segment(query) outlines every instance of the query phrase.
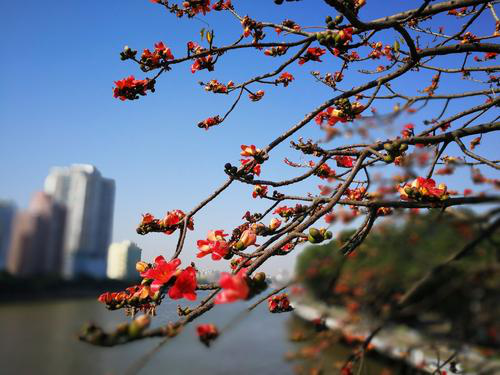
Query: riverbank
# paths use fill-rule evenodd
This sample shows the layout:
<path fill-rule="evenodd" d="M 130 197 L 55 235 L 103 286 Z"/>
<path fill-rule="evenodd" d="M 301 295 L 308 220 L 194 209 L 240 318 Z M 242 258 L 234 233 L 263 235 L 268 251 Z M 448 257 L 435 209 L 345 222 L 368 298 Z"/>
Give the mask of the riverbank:
<path fill-rule="evenodd" d="M 401 324 L 388 324 L 372 338 L 368 347 L 370 351 L 392 360 L 402 362 L 416 370 L 423 373 L 474 374 L 500 374 L 500 358 L 486 349 L 461 343 L 434 339 L 417 330 Z M 330 306 L 309 296 L 303 295 L 293 301 L 294 313 L 301 318 L 316 324 L 321 324 L 333 331 L 339 332 L 343 341 L 361 345 L 382 323 L 374 317 L 358 314 L 354 317 L 347 309 L 337 306 Z"/>
<path fill-rule="evenodd" d="M 46 276 L 40 277 L 20 278 L 14 277 L 3 272 L 0 276 L 0 303 L 4 304 L 12 302 L 24 302 L 66 299 L 91 298 L 97 298 L 102 292 L 122 290 L 138 281 L 130 281 L 111 280 L 109 279 L 99 280 L 88 278 L 84 278 L 73 280 L 65 280 L 55 277 Z"/>

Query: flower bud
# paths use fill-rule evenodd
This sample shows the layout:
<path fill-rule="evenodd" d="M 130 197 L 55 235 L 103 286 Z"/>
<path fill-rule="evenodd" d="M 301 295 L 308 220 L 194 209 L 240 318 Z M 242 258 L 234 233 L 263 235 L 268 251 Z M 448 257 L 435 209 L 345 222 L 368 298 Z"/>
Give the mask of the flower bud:
<path fill-rule="evenodd" d="M 404 143 L 403 143 L 399 146 L 399 150 L 402 152 L 406 151 L 408 148 L 408 144 Z"/>
<path fill-rule="evenodd" d="M 327 239 L 327 240 L 332 238 L 333 236 L 332 232 L 330 231 L 326 231 L 324 235 L 324 238 Z"/>
<path fill-rule="evenodd" d="M 138 326 L 141 330 L 142 330 L 146 329 L 149 325 L 151 321 L 151 318 L 147 315 L 141 315 L 134 320 L 134 321 Z"/>
<path fill-rule="evenodd" d="M 392 155 L 388 154 L 383 157 L 385 158 L 383 158 L 386 163 L 392 163 L 394 161 L 394 157 Z"/>
<path fill-rule="evenodd" d="M 309 242 L 314 244 L 322 242 L 322 240 L 321 239 L 317 239 L 310 234 L 308 236 L 308 240 Z"/>
<path fill-rule="evenodd" d="M 309 235 L 313 236 L 314 238 L 318 239 L 322 238 L 322 236 L 319 230 L 315 228 L 310 228 L 309 231 Z"/>
<path fill-rule="evenodd" d="M 391 143 L 385 143 L 383 146 L 385 150 L 390 152 L 391 151 L 393 150 L 393 144 Z"/>
<path fill-rule="evenodd" d="M 139 272 L 144 272 L 149 268 L 149 264 L 145 262 L 141 261 L 140 261 L 136 263 L 136 270 Z"/>
<path fill-rule="evenodd" d="M 265 282 L 266 278 L 266 274 L 263 272 L 259 272 L 255 274 L 254 278 L 253 278 L 255 282 L 260 283 L 261 283 Z"/>
<path fill-rule="evenodd" d="M 271 230 L 275 230 L 280 227 L 281 223 L 281 220 L 277 219 L 278 218 L 274 218 L 270 221 L 269 228 Z"/>
<path fill-rule="evenodd" d="M 123 322 L 123 323 L 118 324 L 116 328 L 116 333 L 120 334 L 124 334 L 128 332 L 128 328 L 129 324 L 127 322 Z"/>
<path fill-rule="evenodd" d="M 256 241 L 256 235 L 254 231 L 250 230 L 245 230 L 240 238 L 240 241 L 238 242 L 241 242 L 245 248 L 249 246 L 254 245 Z"/>

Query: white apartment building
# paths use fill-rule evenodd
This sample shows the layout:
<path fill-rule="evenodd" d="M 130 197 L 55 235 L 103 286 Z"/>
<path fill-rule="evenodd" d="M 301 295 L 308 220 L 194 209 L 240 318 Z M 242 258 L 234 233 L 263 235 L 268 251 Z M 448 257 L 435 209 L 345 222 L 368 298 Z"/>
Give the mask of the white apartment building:
<path fill-rule="evenodd" d="M 133 242 L 127 240 L 119 243 L 112 243 L 109 247 L 107 261 L 107 277 L 111 279 L 130 280 L 137 279 L 139 275 L 135 267 L 136 263 L 141 260 L 141 249 Z"/>
<path fill-rule="evenodd" d="M 56 201 L 65 205 L 67 209 L 66 226 L 63 249 L 63 266 L 62 273 L 64 277 L 70 279 L 81 274 L 103 279 L 106 275 L 106 266 L 107 250 L 111 241 L 114 205 L 115 185 L 114 180 L 103 177 L 95 166 L 83 164 L 76 164 L 69 167 L 58 167 L 52 168 L 45 181 L 45 192 L 51 195 Z"/>

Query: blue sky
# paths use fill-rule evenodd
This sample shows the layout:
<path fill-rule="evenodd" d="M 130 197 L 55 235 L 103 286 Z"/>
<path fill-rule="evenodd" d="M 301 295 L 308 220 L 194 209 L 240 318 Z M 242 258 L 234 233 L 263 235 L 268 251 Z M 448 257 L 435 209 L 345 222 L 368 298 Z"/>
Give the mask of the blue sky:
<path fill-rule="evenodd" d="M 134 232 L 142 212 L 150 212 L 160 217 L 168 210 L 178 208 L 188 211 L 226 179 L 222 168 L 226 162 L 239 163 L 239 144 L 265 145 L 333 94 L 330 89 L 314 82 L 308 71 L 334 72 L 340 65 L 338 59 L 325 55 L 323 64 L 309 63 L 301 67 L 294 63 L 289 70 L 297 79 L 287 88 L 262 87 L 267 91 L 264 99 L 256 104 L 245 100 L 221 127 L 205 131 L 196 127 L 197 123 L 208 116 L 223 114 L 232 102 L 232 98 L 207 94 L 197 82 L 215 78 L 222 82 L 232 80 L 238 82 L 276 67 L 281 60 L 263 57 L 260 51 L 243 51 L 225 55 L 214 72 L 201 71 L 191 75 L 188 64 L 176 66 L 159 80 L 156 93 L 132 102 L 122 102 L 112 97 L 113 81 L 132 74 L 139 78 L 145 76 L 133 63 L 120 61 L 119 54 L 125 44 L 141 51 L 161 40 L 172 49 L 175 56 L 183 55 L 187 40 L 199 41 L 199 30 L 207 25 L 198 20 L 178 20 L 150 1 L 129 0 L 44 2 L 30 0 L 23 2 L 1 2 L 0 9 L 3 19 L 0 27 L 2 84 L 0 88 L 0 198 L 12 199 L 22 208 L 26 206 L 33 192 L 41 189 L 50 167 L 81 163 L 95 164 L 106 177 L 115 178 L 117 186 L 113 240 L 131 239 L 143 247 L 145 258 L 170 253 L 177 235 L 169 237 L 159 234 L 141 237 Z M 195 218 L 196 234 L 190 233 L 183 258 L 185 263 L 195 259 L 195 240 L 205 237 L 207 230 L 223 228 L 227 231 L 241 222 L 240 218 L 247 209 L 253 212 L 265 209 L 266 203 L 251 199 L 249 186 L 233 185 L 227 193 Z M 288 17 L 303 25 L 323 25 L 325 15 L 335 15 L 332 9 L 319 0 L 275 6 L 272 1 L 235 1 L 237 11 L 260 20 L 278 22 Z M 241 25 L 229 14 L 213 12 L 203 18 L 215 31 L 215 44 L 220 45 L 234 41 L 241 33 Z M 281 176 L 294 176 L 299 171 L 283 166 L 282 158 L 307 161 L 291 151 L 287 142 L 272 152 L 270 163 L 263 165 L 263 179 L 277 179 Z M 387 8 L 394 12 L 418 6 L 418 1 L 386 1 L 383 8 L 369 0 L 361 15 L 365 20 L 380 17 Z M 396 83 L 409 94 L 430 84 L 431 72 L 421 72 Z M 443 80 L 436 94 L 483 89 L 478 83 Z M 492 33 L 494 25 L 488 12 L 472 31 L 478 34 Z M 498 157 L 495 146 L 499 138 L 494 136 L 479 147 L 483 156 Z M 395 127 L 410 121 L 422 129 L 421 121 L 436 107 L 427 109 L 409 119 L 399 118 Z M 279 257 L 263 269 L 267 271 L 290 267 L 294 260 Z M 367 79 L 351 69 L 346 76 L 344 87 L 349 88 Z M 458 190 L 466 187 L 468 172 L 446 180 Z M 448 31 L 461 25 L 462 21 L 447 17 L 439 21 Z M 299 135 L 318 138 L 320 134 L 313 123 Z M 198 262 L 201 266 L 225 269 L 226 263 L 205 260 Z M 457 67 L 462 63 L 451 56 L 441 59 L 442 63 Z M 392 44 L 392 33 L 383 33 L 380 40 Z M 451 112 L 469 103 L 463 101 L 449 108 Z M 304 186 L 301 191 L 316 191 L 317 179 L 312 187 Z M 376 106 L 381 112 L 388 107 Z M 267 34 L 275 39 L 274 31 Z"/>

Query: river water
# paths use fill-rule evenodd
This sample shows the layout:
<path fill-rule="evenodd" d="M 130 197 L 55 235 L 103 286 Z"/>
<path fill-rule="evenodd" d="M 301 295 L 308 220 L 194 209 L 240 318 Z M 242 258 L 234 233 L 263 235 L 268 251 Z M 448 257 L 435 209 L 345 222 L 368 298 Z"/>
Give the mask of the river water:
<path fill-rule="evenodd" d="M 26 302 L 0 305 L 0 375 L 52 375 L 123 374 L 147 353 L 157 346 L 161 339 L 150 339 L 110 348 L 95 347 L 78 341 L 77 334 L 83 323 L 90 320 L 108 328 L 128 319 L 122 311 L 109 311 L 94 299 L 81 299 L 41 302 Z M 144 375 L 235 374 L 241 375 L 268 374 L 294 374 L 297 363 L 285 360 L 286 353 L 297 349 L 298 344 L 288 340 L 291 331 L 302 323 L 290 313 L 269 314 L 265 302 L 251 313 L 241 313 L 246 303 L 240 302 L 216 307 L 187 327 L 180 335 L 169 341 L 147 360 L 138 374 Z M 204 322 L 216 323 L 219 328 L 228 326 L 209 349 L 199 342 L 195 333 L 195 325 Z M 166 299 L 161 306 L 154 320 L 154 326 L 176 319 L 177 302 Z M 345 359 L 347 348 L 334 348 L 332 361 Z"/>

